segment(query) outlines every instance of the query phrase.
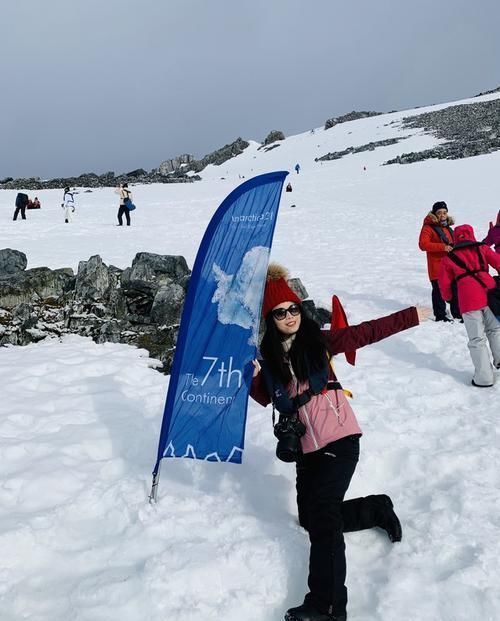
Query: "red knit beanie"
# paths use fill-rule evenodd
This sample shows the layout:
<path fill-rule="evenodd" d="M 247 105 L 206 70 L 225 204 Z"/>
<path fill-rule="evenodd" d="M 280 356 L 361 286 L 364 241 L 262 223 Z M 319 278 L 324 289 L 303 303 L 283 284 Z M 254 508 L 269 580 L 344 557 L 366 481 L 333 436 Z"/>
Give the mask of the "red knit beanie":
<path fill-rule="evenodd" d="M 297 294 L 290 288 L 287 282 L 288 276 L 287 270 L 282 266 L 275 263 L 270 263 L 268 269 L 266 283 L 264 293 L 262 312 L 263 317 L 266 317 L 273 308 L 284 302 L 288 302 L 302 303 Z"/>

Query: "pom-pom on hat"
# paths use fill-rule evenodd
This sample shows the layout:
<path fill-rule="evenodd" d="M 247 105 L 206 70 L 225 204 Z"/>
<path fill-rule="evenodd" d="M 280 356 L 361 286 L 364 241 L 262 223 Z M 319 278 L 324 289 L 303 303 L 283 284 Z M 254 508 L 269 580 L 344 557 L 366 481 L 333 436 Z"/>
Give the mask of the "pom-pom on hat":
<path fill-rule="evenodd" d="M 289 275 L 287 269 L 277 263 L 271 263 L 268 267 L 262 310 L 262 314 L 265 318 L 273 308 L 282 303 L 289 301 L 301 304 L 301 300 L 297 295 L 288 285 L 287 280 Z"/>
<path fill-rule="evenodd" d="M 433 214 L 436 214 L 437 211 L 441 209 L 445 209 L 447 212 L 448 210 L 446 202 L 442 201 L 438 201 L 433 204 L 432 211 Z"/>

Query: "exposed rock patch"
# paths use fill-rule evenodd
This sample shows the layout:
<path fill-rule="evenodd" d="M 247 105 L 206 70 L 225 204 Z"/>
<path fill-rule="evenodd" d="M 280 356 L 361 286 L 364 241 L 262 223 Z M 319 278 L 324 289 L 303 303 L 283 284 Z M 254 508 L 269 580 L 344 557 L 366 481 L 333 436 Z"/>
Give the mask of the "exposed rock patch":
<path fill-rule="evenodd" d="M 500 149 L 500 98 L 489 101 L 457 105 L 411 117 L 403 118 L 401 124 L 404 129 L 422 129 L 426 132 L 446 142 L 433 148 L 418 152 L 404 153 L 384 163 L 387 164 L 406 164 L 433 158 L 444 159 L 459 159 L 493 152 Z"/>
<path fill-rule="evenodd" d="M 370 111 L 352 111 L 352 112 L 336 117 L 331 118 L 326 121 L 324 127 L 325 130 L 329 129 L 339 124 L 355 120 L 376 116 L 383 114 L 382 112 Z"/>
<path fill-rule="evenodd" d="M 346 155 L 364 152 L 367 151 L 372 151 L 379 147 L 388 146 L 396 144 L 400 141 L 406 139 L 406 137 L 399 138 L 392 138 L 369 143 L 356 147 L 349 147 L 342 151 L 329 153 L 321 157 L 315 159 L 315 161 L 327 161 L 340 159 Z"/>
<path fill-rule="evenodd" d="M 279 130 L 272 130 L 267 136 L 264 141 L 263 145 L 266 146 L 271 144 L 277 141 L 280 141 L 285 140 L 285 136 L 283 132 Z"/>

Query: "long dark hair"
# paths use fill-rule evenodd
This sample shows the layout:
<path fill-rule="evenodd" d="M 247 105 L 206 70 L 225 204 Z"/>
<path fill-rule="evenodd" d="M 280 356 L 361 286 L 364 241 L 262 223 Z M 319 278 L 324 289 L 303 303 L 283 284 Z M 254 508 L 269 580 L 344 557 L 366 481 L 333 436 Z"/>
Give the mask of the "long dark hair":
<path fill-rule="evenodd" d="M 306 381 L 312 372 L 322 370 L 327 363 L 328 351 L 326 341 L 318 324 L 306 314 L 302 306 L 300 306 L 301 314 L 301 323 L 288 353 L 295 375 L 299 381 Z M 271 312 L 266 316 L 266 328 L 261 343 L 260 350 L 273 376 L 286 385 L 291 381 L 292 377 L 289 367 L 285 360 L 283 346 L 284 335 L 277 328 Z"/>

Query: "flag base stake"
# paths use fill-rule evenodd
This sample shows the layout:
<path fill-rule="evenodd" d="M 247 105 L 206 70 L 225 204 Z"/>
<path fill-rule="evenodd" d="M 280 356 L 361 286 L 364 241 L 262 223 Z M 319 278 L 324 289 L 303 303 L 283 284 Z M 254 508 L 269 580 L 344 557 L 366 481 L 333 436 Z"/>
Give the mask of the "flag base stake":
<path fill-rule="evenodd" d="M 159 464 L 157 472 L 153 474 L 153 477 L 151 491 L 149 497 L 149 503 L 152 504 L 156 504 L 157 502 L 158 487 L 160 476 L 160 466 Z"/>

